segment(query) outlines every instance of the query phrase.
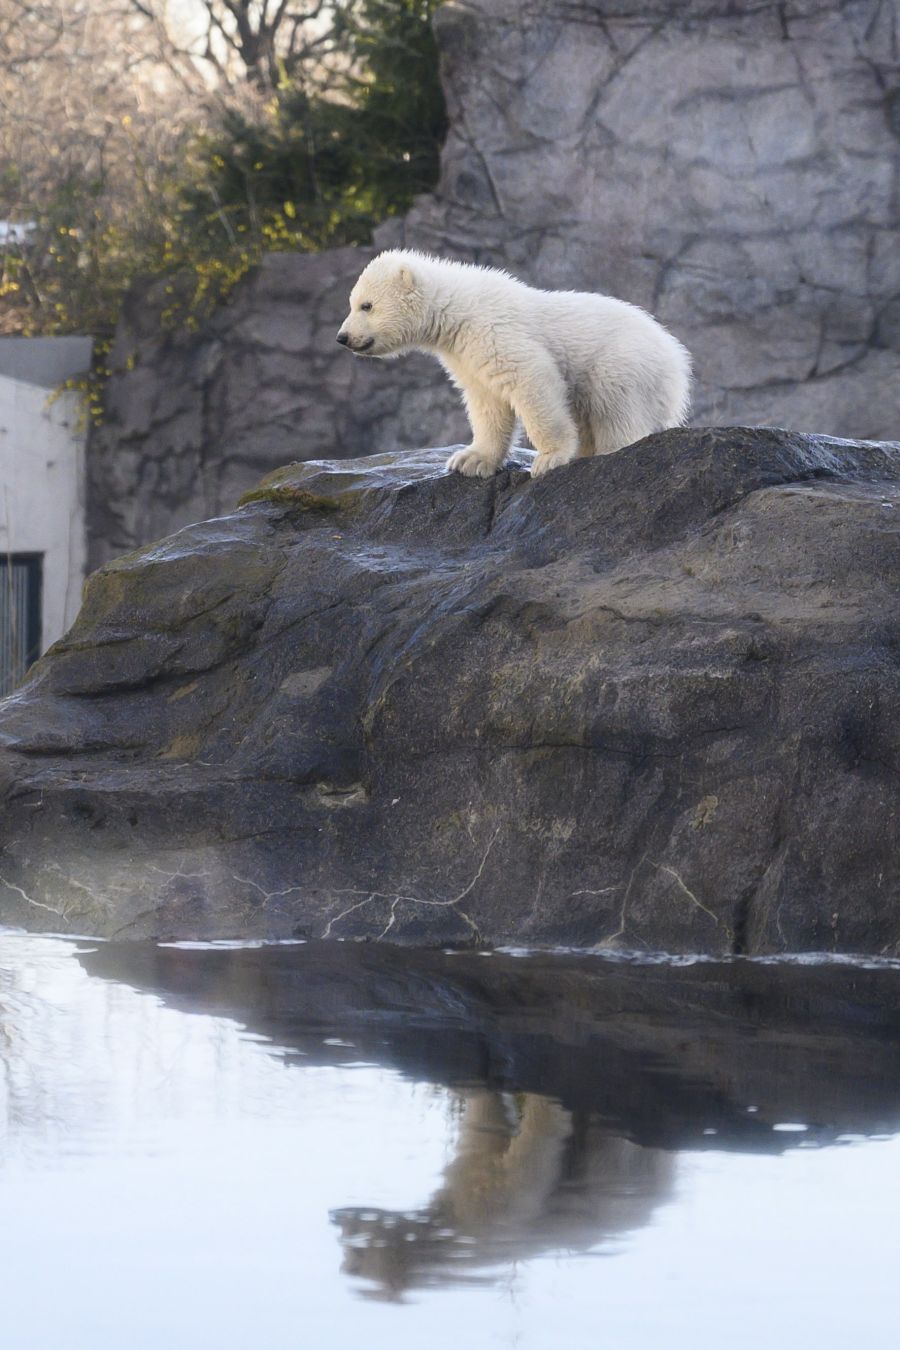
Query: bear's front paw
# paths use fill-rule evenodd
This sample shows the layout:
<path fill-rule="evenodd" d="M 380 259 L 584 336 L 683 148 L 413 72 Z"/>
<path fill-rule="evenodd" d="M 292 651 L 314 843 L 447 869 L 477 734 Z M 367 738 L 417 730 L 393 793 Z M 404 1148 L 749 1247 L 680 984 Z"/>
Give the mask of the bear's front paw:
<path fill-rule="evenodd" d="M 531 472 L 536 477 L 545 474 L 551 470 L 573 462 L 574 456 L 564 450 L 553 452 L 539 453 L 533 462 Z"/>
<path fill-rule="evenodd" d="M 446 466 L 447 470 L 459 472 L 467 476 L 489 478 L 493 476 L 497 470 L 498 466 L 495 458 L 488 456 L 471 446 L 453 453 L 448 460 Z"/>

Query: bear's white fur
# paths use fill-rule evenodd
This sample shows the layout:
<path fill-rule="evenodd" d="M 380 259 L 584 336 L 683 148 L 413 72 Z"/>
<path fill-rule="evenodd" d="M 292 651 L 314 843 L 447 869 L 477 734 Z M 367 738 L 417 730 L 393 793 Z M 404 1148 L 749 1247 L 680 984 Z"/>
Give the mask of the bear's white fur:
<path fill-rule="evenodd" d="M 350 312 L 337 338 L 357 356 L 392 357 L 416 349 L 435 354 L 463 394 L 473 435 L 472 444 L 450 456 L 448 468 L 472 476 L 491 477 L 509 453 L 517 416 L 538 453 L 532 469 L 536 476 L 579 457 L 614 452 L 657 430 L 682 424 L 688 410 L 690 386 L 690 356 L 678 340 L 642 309 L 611 297 L 590 293 L 541 291 L 528 286 L 503 272 L 400 249 L 381 253 L 364 269 L 350 295 Z"/>

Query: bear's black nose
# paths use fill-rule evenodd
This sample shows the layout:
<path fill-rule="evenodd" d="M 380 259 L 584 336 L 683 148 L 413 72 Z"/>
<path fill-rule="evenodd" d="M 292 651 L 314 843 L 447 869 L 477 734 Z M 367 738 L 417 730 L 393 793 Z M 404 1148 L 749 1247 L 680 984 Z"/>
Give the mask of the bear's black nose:
<path fill-rule="evenodd" d="M 336 341 L 342 345 L 348 345 L 349 341 L 349 335 L 344 332 L 339 332 Z"/>

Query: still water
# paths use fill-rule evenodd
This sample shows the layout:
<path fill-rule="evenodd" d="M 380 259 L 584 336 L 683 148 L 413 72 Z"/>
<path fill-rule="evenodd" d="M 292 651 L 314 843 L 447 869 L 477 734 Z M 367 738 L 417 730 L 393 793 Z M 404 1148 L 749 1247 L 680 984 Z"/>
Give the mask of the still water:
<path fill-rule="evenodd" d="M 526 1350 L 788 1347 L 897 1347 L 900 1238 L 900 968 L 833 963 L 660 963 L 553 955 L 415 954 L 340 944 L 240 948 L 91 944 L 0 931 L 0 1343 L 4 1350 L 409 1350 L 504 1347 Z"/>

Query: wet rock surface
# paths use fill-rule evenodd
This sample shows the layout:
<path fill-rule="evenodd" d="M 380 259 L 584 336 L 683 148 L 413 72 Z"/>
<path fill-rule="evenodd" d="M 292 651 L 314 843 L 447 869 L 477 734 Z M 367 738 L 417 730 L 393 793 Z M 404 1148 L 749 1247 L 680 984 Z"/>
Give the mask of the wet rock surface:
<path fill-rule="evenodd" d="M 758 429 L 668 431 L 615 456 L 577 463 L 533 483 L 521 457 L 488 483 L 443 474 L 444 450 L 295 465 L 271 475 L 233 514 L 199 524 L 108 565 L 91 579 L 77 624 L 0 710 L 0 919 L 30 927 L 111 936 L 370 938 L 424 945 L 557 944 L 715 953 L 814 950 L 893 953 L 900 942 L 900 602 L 900 447 Z"/>

